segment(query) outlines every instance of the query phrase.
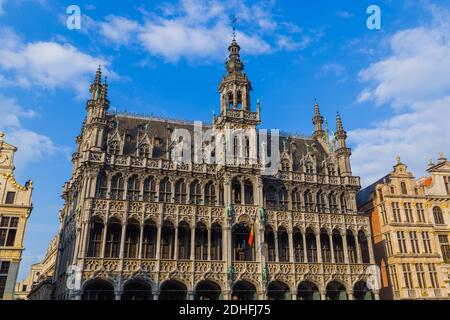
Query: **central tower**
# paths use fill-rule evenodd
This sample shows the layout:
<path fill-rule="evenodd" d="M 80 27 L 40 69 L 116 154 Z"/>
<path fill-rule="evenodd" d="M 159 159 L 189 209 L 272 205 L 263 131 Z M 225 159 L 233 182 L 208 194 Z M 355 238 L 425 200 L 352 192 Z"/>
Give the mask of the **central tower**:
<path fill-rule="evenodd" d="M 250 91 L 253 89 L 251 83 L 244 71 L 244 65 L 241 60 L 240 55 L 240 48 L 234 36 L 233 40 L 228 48 L 229 54 L 225 64 L 226 69 L 226 73 L 219 85 L 218 90 L 220 94 L 220 113 L 219 117 L 212 120 L 219 130 L 225 128 L 227 123 L 239 123 L 243 125 L 243 129 L 255 128 L 260 122 L 260 112 L 259 101 L 257 104 L 257 108 L 256 112 L 252 112 L 251 108 Z"/>

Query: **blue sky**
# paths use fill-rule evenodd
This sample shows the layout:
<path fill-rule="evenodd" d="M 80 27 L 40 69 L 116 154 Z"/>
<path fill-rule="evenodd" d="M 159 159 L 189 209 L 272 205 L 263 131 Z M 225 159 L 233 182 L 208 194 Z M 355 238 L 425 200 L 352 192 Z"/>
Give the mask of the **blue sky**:
<path fill-rule="evenodd" d="M 60 197 L 61 187 L 71 174 L 70 157 L 85 114 L 85 104 L 89 86 L 98 64 L 104 65 L 109 78 L 111 107 L 117 110 L 211 122 L 212 109 L 218 111 L 217 85 L 224 73 L 224 63 L 231 38 L 231 15 L 237 16 L 237 36 L 247 73 L 253 83 L 252 101 L 261 98 L 263 127 L 280 129 L 284 131 L 311 134 L 314 98 L 318 99 L 323 115 L 329 119 L 333 129 L 336 110 L 341 113 L 353 152 L 352 163 L 354 174 L 362 176 L 364 186 L 390 171 L 398 153 L 418 178 L 423 175 L 429 158 L 436 159 L 441 151 L 450 154 L 450 41 L 450 1 L 327 0 L 309 1 L 213 1 L 190 0 L 162 1 L 96 1 L 0 0 L 0 129 L 6 133 L 6 140 L 18 146 L 16 178 L 23 183 L 30 178 L 34 181 L 33 210 L 26 235 L 24 256 L 19 278 L 24 278 L 30 265 L 42 259 L 49 241 L 58 230 L 58 215 L 63 203 Z M 66 8 L 73 4 L 80 5 L 82 16 L 80 31 L 66 28 Z M 382 30 L 370 30 L 366 27 L 367 7 L 375 3 L 381 8 Z"/>

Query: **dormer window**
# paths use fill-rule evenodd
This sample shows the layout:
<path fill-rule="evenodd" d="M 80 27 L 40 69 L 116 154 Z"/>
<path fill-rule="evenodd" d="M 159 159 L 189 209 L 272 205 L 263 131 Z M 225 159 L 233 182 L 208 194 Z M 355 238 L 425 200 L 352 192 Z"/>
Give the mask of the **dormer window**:
<path fill-rule="evenodd" d="M 146 144 L 144 144 L 139 147 L 139 155 L 140 157 L 149 158 L 150 156 L 150 149 L 148 145 Z"/>
<path fill-rule="evenodd" d="M 289 171 L 290 167 L 289 169 L 289 161 L 286 159 L 285 158 L 282 162 L 282 171 Z"/>
<path fill-rule="evenodd" d="M 309 174 L 314 174 L 314 172 L 313 163 L 310 161 L 309 160 L 306 164 L 306 173 Z"/>
<path fill-rule="evenodd" d="M 335 168 L 333 164 L 330 164 L 328 167 L 328 172 L 329 176 L 336 176 L 336 172 Z"/>
<path fill-rule="evenodd" d="M 119 143 L 118 141 L 114 141 L 110 143 L 109 148 L 109 153 L 113 155 L 119 155 L 120 151 Z"/>

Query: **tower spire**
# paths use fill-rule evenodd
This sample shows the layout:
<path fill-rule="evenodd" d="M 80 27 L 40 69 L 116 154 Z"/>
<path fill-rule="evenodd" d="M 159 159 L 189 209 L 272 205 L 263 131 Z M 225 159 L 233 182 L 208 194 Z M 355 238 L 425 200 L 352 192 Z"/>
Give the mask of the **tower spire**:
<path fill-rule="evenodd" d="M 340 116 L 339 111 L 336 116 L 336 130 L 335 137 L 338 143 L 338 147 L 337 152 L 339 161 L 339 165 L 341 172 L 344 176 L 348 175 L 349 177 L 352 173 L 350 163 L 351 150 L 346 146 L 347 133 L 344 129 L 342 122 L 341 116 Z"/>
<path fill-rule="evenodd" d="M 92 99 L 95 100 L 96 100 L 100 97 L 101 87 L 102 73 L 102 69 L 101 65 L 99 65 L 96 72 L 95 78 L 93 82 L 90 87 L 90 91 L 92 95 Z"/>
<path fill-rule="evenodd" d="M 324 121 L 324 118 L 321 116 L 319 108 L 319 104 L 317 100 L 318 99 L 315 99 L 314 112 L 313 122 L 315 129 L 313 136 L 316 138 L 323 137 L 324 133 L 322 126 Z"/>

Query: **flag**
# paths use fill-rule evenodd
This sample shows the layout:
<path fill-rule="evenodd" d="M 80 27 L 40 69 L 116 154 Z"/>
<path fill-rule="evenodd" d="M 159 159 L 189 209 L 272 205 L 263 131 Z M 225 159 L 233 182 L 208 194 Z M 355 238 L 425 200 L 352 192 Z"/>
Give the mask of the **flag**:
<path fill-rule="evenodd" d="M 433 181 L 432 177 L 428 177 L 430 178 L 427 178 L 424 182 L 425 187 L 429 188 L 432 184 L 433 182 Z"/>
<path fill-rule="evenodd" d="M 252 226 L 249 237 L 248 241 L 248 245 L 251 247 L 253 246 L 254 238 L 254 230 L 253 226 Z"/>

